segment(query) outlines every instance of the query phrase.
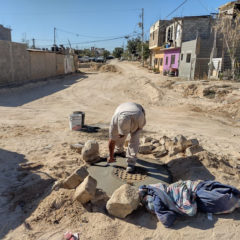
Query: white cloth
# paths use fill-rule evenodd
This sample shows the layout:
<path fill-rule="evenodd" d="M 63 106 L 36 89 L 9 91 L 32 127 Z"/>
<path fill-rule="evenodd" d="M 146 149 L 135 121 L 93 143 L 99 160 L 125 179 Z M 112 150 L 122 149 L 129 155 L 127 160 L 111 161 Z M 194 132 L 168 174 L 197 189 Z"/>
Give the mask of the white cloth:
<path fill-rule="evenodd" d="M 146 122 L 145 116 L 145 112 L 142 106 L 138 104 L 130 102 L 128 102 L 120 105 L 116 110 L 112 118 L 109 131 L 110 138 L 116 142 L 117 151 L 123 151 L 123 145 L 129 133 L 131 136 L 127 151 L 127 161 L 129 165 L 135 165 L 136 161 L 136 156 L 138 151 L 139 145 L 139 135 Z M 120 138 L 119 135 L 124 135 L 124 137 Z"/>

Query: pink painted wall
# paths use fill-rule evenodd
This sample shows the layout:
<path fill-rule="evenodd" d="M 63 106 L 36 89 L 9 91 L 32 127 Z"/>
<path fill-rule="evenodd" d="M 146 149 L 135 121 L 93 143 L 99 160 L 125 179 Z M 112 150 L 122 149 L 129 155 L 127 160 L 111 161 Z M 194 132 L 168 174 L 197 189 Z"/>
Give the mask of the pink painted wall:
<path fill-rule="evenodd" d="M 163 71 L 167 70 L 166 71 L 170 70 L 170 68 L 174 68 L 178 69 L 179 65 L 179 60 L 181 49 L 179 48 L 175 49 L 173 49 L 165 50 L 164 53 Z M 175 63 L 173 64 L 171 64 L 171 56 L 174 55 L 175 55 Z M 166 63 L 166 60 L 168 56 L 168 63 Z"/>

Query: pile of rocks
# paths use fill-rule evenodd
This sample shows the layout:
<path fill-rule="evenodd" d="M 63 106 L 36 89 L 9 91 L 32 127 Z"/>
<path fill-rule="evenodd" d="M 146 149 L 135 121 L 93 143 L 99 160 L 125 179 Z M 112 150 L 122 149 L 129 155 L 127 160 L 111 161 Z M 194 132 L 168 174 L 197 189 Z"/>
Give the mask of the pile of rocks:
<path fill-rule="evenodd" d="M 78 201 L 83 204 L 85 204 L 91 201 L 93 204 L 98 201 L 104 199 L 105 203 L 107 202 L 106 207 L 109 214 L 120 218 L 124 218 L 138 208 L 139 204 L 139 197 L 137 188 L 134 187 L 128 184 L 124 184 L 113 193 L 110 199 L 107 197 L 106 199 L 106 194 L 100 190 L 96 188 L 97 186 L 97 182 L 94 178 L 90 176 L 85 166 L 82 166 L 79 168 L 67 178 L 55 184 L 54 189 L 57 190 L 60 188 L 69 189 L 75 189 L 73 196 L 73 201 Z"/>
<path fill-rule="evenodd" d="M 166 156 L 172 157 L 180 153 L 184 153 L 187 156 L 192 156 L 195 154 L 204 150 L 199 144 L 198 140 L 196 139 L 188 139 L 182 135 L 178 135 L 172 139 L 166 136 L 161 137 L 160 140 L 149 137 L 144 137 L 141 139 L 141 143 L 139 149 L 139 153 L 142 154 L 153 154 L 156 158 L 160 158 Z"/>

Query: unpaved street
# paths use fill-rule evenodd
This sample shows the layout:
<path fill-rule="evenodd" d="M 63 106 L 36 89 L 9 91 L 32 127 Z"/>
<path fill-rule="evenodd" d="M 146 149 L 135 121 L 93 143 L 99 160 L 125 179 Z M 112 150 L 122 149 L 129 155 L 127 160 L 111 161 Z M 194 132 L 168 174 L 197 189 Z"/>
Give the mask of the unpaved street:
<path fill-rule="evenodd" d="M 17 239 L 20 233 L 22 239 L 57 239 L 68 229 L 80 232 L 80 239 L 202 239 L 237 239 L 240 232 L 240 214 L 239 210 L 232 214 L 226 216 L 214 217 L 213 221 L 208 221 L 205 215 L 201 214 L 193 218 L 187 218 L 177 221 L 173 229 L 166 229 L 151 215 L 141 210 L 124 220 L 108 217 L 99 205 L 90 210 L 69 201 L 72 191 L 62 190 L 51 192 L 49 186 L 53 185 L 52 178 L 57 179 L 66 178 L 81 162 L 80 155 L 70 150 L 69 143 L 84 142 L 89 139 L 95 139 L 99 142 L 101 154 L 107 154 L 108 125 L 115 108 L 122 102 L 133 101 L 142 104 L 146 110 L 147 122 L 144 134 L 158 138 L 164 135 L 171 137 L 181 134 L 187 137 L 197 138 L 204 149 L 211 153 L 223 156 L 230 161 L 238 161 L 240 157 L 240 83 L 197 81 L 188 82 L 178 79 L 163 77 L 149 72 L 135 63 L 121 62 L 114 60 L 111 64 L 116 65 L 118 72 L 87 71 L 85 73 L 28 85 L 13 89 L 6 89 L 0 90 L 0 196 L 0 239 Z M 70 132 L 68 118 L 73 111 L 84 111 L 86 115 L 86 124 L 102 128 L 97 133 Z M 237 176 L 226 174 L 222 168 L 208 168 L 212 175 L 218 180 L 240 187 Z M 53 200 L 65 198 L 60 208 L 55 211 L 51 208 Z M 27 183 L 31 191 L 24 191 Z M 20 163 L 24 165 L 19 169 Z M 31 182 L 36 185 L 31 186 Z"/>

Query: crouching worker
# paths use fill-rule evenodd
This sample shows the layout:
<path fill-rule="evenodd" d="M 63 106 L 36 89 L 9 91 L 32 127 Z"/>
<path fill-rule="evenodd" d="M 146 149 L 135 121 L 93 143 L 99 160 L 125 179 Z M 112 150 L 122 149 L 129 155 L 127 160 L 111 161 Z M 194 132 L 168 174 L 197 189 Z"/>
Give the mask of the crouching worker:
<path fill-rule="evenodd" d="M 125 157 L 124 146 L 125 141 L 129 133 L 130 135 L 130 139 L 127 150 L 126 154 L 127 160 L 127 172 L 132 173 L 134 172 L 136 162 L 137 158 L 136 156 L 138 152 L 139 146 L 139 136 L 146 122 L 145 116 L 145 112 L 143 108 L 140 104 L 129 102 L 119 105 L 114 114 L 111 121 L 109 132 L 109 154 L 108 163 L 115 162 L 114 156 L 119 155 Z M 115 145 L 116 147 L 116 151 L 114 154 Z"/>

